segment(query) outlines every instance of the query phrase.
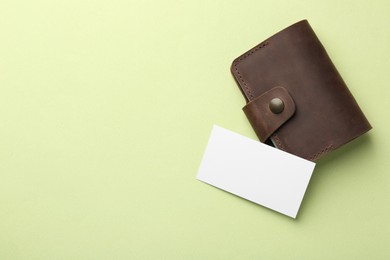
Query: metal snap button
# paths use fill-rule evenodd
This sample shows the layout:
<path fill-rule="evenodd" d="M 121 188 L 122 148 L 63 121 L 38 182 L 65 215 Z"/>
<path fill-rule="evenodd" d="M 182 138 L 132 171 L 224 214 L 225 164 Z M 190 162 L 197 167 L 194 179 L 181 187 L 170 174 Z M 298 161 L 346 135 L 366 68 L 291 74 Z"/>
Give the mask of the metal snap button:
<path fill-rule="evenodd" d="M 284 109 L 284 105 L 283 101 L 279 98 L 273 98 L 269 103 L 269 107 L 271 111 L 275 114 L 277 114 L 281 113 Z"/>

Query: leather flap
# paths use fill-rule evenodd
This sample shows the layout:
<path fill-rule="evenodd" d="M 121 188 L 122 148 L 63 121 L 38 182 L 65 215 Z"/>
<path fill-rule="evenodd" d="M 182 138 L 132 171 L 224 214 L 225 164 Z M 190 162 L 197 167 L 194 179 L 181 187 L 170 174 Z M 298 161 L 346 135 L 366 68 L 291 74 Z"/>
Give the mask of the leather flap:
<path fill-rule="evenodd" d="M 292 98 L 286 89 L 282 87 L 275 87 L 270 90 L 250 101 L 243 109 L 243 110 L 256 133 L 261 142 L 265 142 L 270 136 L 293 116 L 295 112 L 295 104 Z M 271 111 L 270 104 L 271 100 L 275 98 L 279 98 L 282 102 L 283 109 L 281 112 L 277 113 Z"/>

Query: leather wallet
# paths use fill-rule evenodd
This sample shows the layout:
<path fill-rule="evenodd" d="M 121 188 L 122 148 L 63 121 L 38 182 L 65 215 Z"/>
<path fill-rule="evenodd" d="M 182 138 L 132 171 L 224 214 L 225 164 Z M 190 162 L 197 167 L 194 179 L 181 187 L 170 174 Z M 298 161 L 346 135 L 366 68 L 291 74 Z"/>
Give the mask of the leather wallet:
<path fill-rule="evenodd" d="M 359 107 L 307 20 L 302 20 L 277 33 L 234 60 L 231 67 L 231 71 L 247 102 L 243 110 L 261 142 L 269 142 L 280 149 L 311 161 L 315 161 L 331 151 L 356 138 L 371 129 L 371 126 Z"/>

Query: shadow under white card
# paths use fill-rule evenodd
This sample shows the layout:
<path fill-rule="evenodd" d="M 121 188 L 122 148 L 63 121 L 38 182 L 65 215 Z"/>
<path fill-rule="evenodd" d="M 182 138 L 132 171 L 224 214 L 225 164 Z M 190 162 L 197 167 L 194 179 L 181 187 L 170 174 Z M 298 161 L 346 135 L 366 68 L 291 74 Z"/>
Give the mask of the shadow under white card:
<path fill-rule="evenodd" d="M 315 166 L 315 163 L 285 152 L 238 134 L 218 126 L 214 125 L 198 172 L 197 179 L 216 187 L 291 217 L 295 218 L 297 214 L 305 192 Z"/>

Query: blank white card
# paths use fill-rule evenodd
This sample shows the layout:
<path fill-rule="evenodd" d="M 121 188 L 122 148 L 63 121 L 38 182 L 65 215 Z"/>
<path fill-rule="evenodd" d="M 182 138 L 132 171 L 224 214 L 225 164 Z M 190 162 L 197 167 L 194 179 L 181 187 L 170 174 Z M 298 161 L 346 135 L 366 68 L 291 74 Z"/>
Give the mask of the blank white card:
<path fill-rule="evenodd" d="M 214 125 L 198 172 L 197 179 L 216 187 L 266 207 L 291 217 L 295 218 L 297 214 L 305 192 L 314 169 L 315 163 L 285 152 L 248 138 L 221 127 Z"/>

